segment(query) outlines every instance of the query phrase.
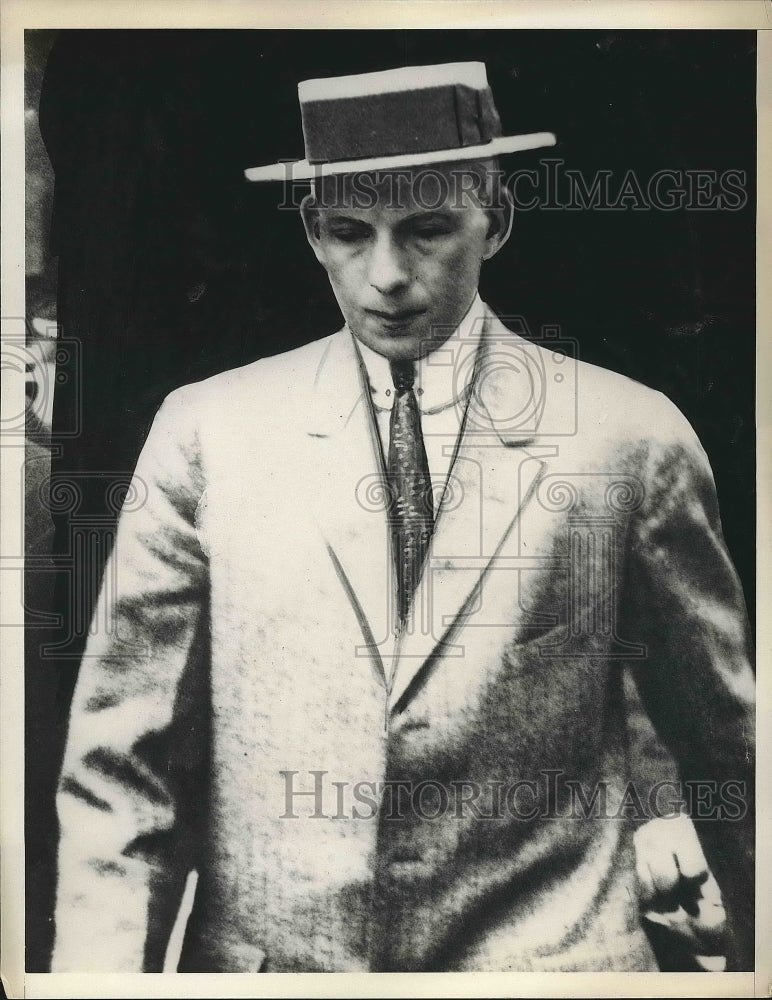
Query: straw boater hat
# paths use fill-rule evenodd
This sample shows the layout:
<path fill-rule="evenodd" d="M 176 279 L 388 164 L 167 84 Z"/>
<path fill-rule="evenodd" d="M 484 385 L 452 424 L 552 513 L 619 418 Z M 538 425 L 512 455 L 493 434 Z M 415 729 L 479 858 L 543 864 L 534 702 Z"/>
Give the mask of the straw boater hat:
<path fill-rule="evenodd" d="M 379 72 L 303 81 L 298 86 L 306 159 L 249 168 L 244 173 L 249 181 L 303 181 L 330 175 L 482 159 L 556 144 L 554 134 L 545 132 L 502 137 L 500 121 L 488 83 L 484 62 L 460 62 L 436 65 L 416 66 Z"/>

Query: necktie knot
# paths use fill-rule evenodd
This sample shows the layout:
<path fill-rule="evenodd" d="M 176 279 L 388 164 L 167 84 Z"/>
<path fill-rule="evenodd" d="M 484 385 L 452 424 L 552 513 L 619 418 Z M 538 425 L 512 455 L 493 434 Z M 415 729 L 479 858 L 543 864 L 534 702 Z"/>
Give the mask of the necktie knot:
<path fill-rule="evenodd" d="M 415 366 L 413 361 L 409 360 L 391 361 L 390 363 L 391 373 L 394 386 L 398 393 L 402 393 L 412 389 L 415 381 Z"/>

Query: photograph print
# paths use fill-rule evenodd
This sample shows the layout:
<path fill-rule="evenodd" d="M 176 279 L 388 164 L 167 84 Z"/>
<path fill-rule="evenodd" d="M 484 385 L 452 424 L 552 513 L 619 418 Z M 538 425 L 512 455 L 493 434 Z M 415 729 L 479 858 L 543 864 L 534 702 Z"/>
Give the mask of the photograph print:
<path fill-rule="evenodd" d="M 26 30 L 24 47 L 26 210 L 25 414 L 25 734 L 26 966 L 27 972 L 501 972 L 752 971 L 754 967 L 755 248 L 756 32 L 740 30 L 589 30 Z"/>

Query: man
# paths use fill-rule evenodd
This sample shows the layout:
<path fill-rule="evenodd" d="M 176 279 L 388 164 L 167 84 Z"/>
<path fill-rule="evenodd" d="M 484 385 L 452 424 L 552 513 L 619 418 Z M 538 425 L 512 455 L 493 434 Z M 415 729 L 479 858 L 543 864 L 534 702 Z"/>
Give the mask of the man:
<path fill-rule="evenodd" d="M 200 875 L 179 968 L 206 971 L 637 970 L 657 968 L 638 910 L 632 821 L 644 818 L 626 783 L 630 771 L 621 668 L 632 663 L 644 703 L 679 764 L 682 779 L 710 792 L 686 807 L 697 818 L 704 850 L 722 889 L 733 935 L 729 968 L 752 967 L 751 676 L 742 592 L 722 541 L 711 474 L 703 451 L 681 414 L 660 394 L 510 333 L 477 295 L 480 266 L 506 243 L 513 208 L 495 173 L 496 157 L 554 142 L 549 134 L 503 137 L 482 64 L 462 63 L 308 82 L 299 86 L 307 160 L 246 171 L 252 180 L 314 179 L 301 211 L 308 242 L 328 275 L 347 325 L 331 337 L 172 393 L 155 419 L 124 509 L 114 555 L 116 593 L 103 593 L 78 683 L 58 802 L 62 832 L 54 970 L 158 970 L 188 870 Z M 639 868 L 646 892 L 672 891 L 705 878 L 703 854 L 674 827 L 665 859 L 653 851 Z"/>

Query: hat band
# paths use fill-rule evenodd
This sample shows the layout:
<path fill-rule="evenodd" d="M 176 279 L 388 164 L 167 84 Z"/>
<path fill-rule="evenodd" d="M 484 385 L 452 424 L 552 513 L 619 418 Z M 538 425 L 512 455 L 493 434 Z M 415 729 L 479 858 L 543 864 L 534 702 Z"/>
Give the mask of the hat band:
<path fill-rule="evenodd" d="M 490 88 L 476 89 L 461 84 L 337 99 L 302 102 L 301 109 L 307 161 L 312 164 L 419 153 L 484 144 L 501 135 L 501 126 Z"/>

